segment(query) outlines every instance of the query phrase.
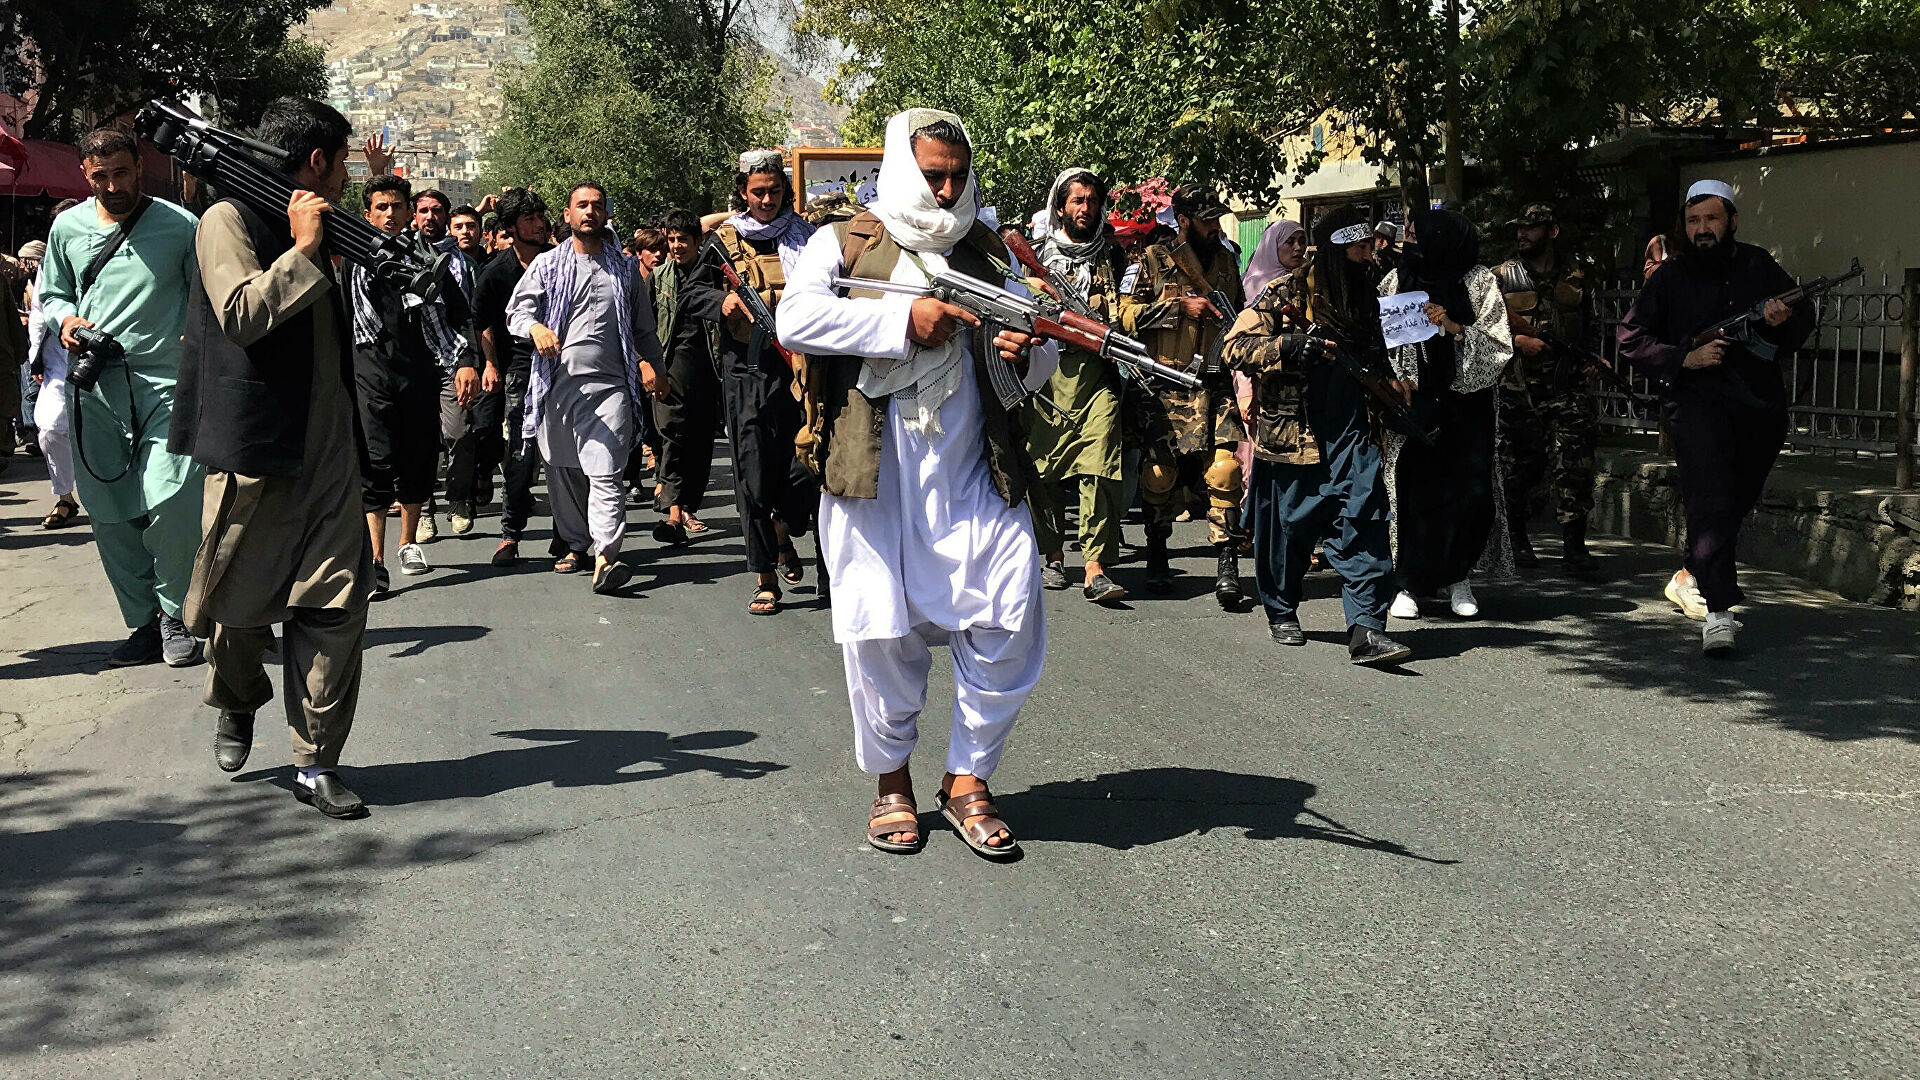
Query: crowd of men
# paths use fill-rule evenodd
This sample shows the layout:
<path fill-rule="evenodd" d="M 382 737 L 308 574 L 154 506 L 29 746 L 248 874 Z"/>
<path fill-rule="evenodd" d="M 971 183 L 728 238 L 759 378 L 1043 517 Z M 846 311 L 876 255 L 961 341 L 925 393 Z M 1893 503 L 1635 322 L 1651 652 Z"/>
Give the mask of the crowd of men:
<path fill-rule="evenodd" d="M 1109 183 L 1092 169 L 1063 169 L 1027 236 L 984 215 L 965 124 L 942 111 L 909 109 L 890 120 L 874 200 L 817 202 L 804 217 L 780 152 L 741 155 L 726 214 L 672 210 L 620 239 L 606 192 L 589 178 L 567 190 L 557 221 L 541 194 L 515 187 L 468 207 L 395 176 L 377 138 L 365 141 L 364 219 L 440 269 L 438 294 L 424 304 L 383 275 L 328 255 L 325 222 L 344 190 L 350 129 L 327 105 L 289 97 L 267 109 L 255 137 L 283 151 L 296 194 L 283 214 L 223 198 L 200 215 L 142 194 L 136 142 L 116 129 L 93 132 L 79 146 L 92 198 L 60 212 L 45 243 L 22 249 L 2 326 L 39 402 L 26 417 L 57 497 L 43 526 L 70 526 L 83 506 L 130 635 L 107 662 L 191 665 L 206 657 L 218 768 L 239 770 L 253 747 L 254 714 L 272 699 L 263 657 L 278 648 L 300 798 L 339 818 L 365 813 L 336 771 L 355 713 L 368 602 L 393 593 L 387 551 L 403 576 L 428 575 L 439 513 L 461 535 L 499 495 L 498 568 L 518 564 L 544 469 L 554 573 L 588 575 L 592 592 L 617 597 L 635 573 L 623 551 L 633 507 L 652 507 L 652 539 L 669 551 L 700 538 L 718 438 L 726 439 L 754 616 L 773 616 L 809 571 L 794 541 L 814 532 L 817 584 L 844 655 L 859 767 L 879 780 L 867 836 L 881 850 L 910 853 L 923 844 L 909 772 L 934 644 L 950 647 L 957 694 L 939 806 L 968 846 L 993 859 L 1019 852 L 986 787 L 1017 713 L 1039 679 L 1046 645 L 1041 591 L 1068 589 L 1067 549 L 1078 548 L 1087 602 L 1173 591 L 1173 524 L 1205 519 L 1219 606 L 1263 611 L 1274 643 L 1302 647 L 1302 581 L 1318 565 L 1339 576 L 1351 662 L 1382 667 L 1411 656 L 1386 630 L 1432 601 L 1467 619 L 1480 613 L 1471 583 L 1540 564 L 1527 535 L 1536 489 L 1549 480 L 1568 573 L 1595 572 L 1586 542 L 1597 420 L 1589 379 L 1598 332 L 1585 272 L 1561 248 L 1554 208 L 1534 204 L 1506 226 L 1514 257 L 1485 260 L 1476 226 L 1452 210 L 1415 210 L 1401 226 L 1344 206 L 1269 226 L 1245 262 L 1221 232 L 1228 207 L 1199 187 L 1178 190 L 1163 227 L 1126 246 L 1108 221 Z M 1704 626 L 1709 656 L 1733 650 L 1736 534 L 1785 435 L 1778 372 L 1724 340 L 1694 344 L 1697 331 L 1792 284 L 1764 250 L 1736 242 L 1735 191 L 1697 184 L 1620 334 L 1620 354 L 1663 389 L 1685 481 L 1689 547 L 1666 595 Z M 992 323 L 925 288 L 942 271 L 1074 302 L 1188 381 L 1146 374 L 1111 353 Z M 1379 298 L 1418 291 L 1427 332 L 1386 341 Z M 1811 329 L 1807 308 L 1767 300 L 1760 335 L 1793 349 Z M 1129 581 L 1121 527 L 1133 514 L 1144 528 L 1138 581 Z"/>

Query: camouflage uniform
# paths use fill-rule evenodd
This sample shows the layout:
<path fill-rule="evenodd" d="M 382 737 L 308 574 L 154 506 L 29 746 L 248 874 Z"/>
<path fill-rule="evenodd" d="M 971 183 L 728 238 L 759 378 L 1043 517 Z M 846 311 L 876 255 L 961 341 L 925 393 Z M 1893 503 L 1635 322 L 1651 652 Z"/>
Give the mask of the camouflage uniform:
<path fill-rule="evenodd" d="M 1186 490 L 1198 481 L 1204 481 L 1208 494 L 1209 536 L 1214 545 L 1237 544 L 1242 536 L 1239 507 L 1244 480 L 1233 447 L 1248 437 L 1234 397 L 1230 375 L 1225 369 L 1203 377 L 1207 385 L 1198 391 L 1164 384 L 1129 386 L 1125 417 L 1127 444 L 1145 450 L 1140 482 L 1150 541 L 1168 536 Z M 1122 284 L 1123 299 L 1117 310 L 1123 332 L 1140 339 L 1158 362 L 1183 370 L 1193 367 L 1195 354 L 1204 355 L 1223 328 L 1219 319 L 1188 319 L 1179 300 L 1218 289 L 1237 307 L 1244 304 L 1238 264 L 1231 250 L 1218 243 L 1205 252 L 1182 245 L 1149 245 Z M 1194 282 L 1178 265 L 1192 250 L 1206 281 Z"/>
<path fill-rule="evenodd" d="M 1549 350 L 1528 358 L 1517 347 L 1501 387 L 1502 438 L 1499 450 L 1511 527 L 1524 529 L 1531 493 L 1550 472 L 1556 498 L 1556 518 L 1563 526 L 1585 522 L 1593 506 L 1598 407 L 1580 363 Z M 1506 300 L 1510 322 L 1516 335 L 1545 331 L 1574 344 L 1589 344 L 1589 288 L 1583 272 L 1556 255 L 1554 268 L 1544 273 L 1533 271 L 1517 256 L 1494 270 Z"/>

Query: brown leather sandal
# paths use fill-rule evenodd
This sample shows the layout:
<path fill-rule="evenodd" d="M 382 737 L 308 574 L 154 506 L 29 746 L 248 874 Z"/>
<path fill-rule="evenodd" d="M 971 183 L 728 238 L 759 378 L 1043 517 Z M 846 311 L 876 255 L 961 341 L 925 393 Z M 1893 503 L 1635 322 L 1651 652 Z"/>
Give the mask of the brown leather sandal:
<path fill-rule="evenodd" d="M 560 574 L 573 574 L 581 571 L 586 561 L 584 553 L 570 551 L 555 561 L 553 568 L 554 572 Z"/>
<path fill-rule="evenodd" d="M 924 847 L 925 838 L 919 825 L 916 807 L 909 796 L 898 794 L 889 794 L 877 798 L 872 807 L 869 819 L 868 843 L 882 852 L 908 854 L 916 853 Z M 898 833 L 912 833 L 915 839 L 906 842 L 894 841 L 885 838 Z M 912 815 L 902 818 L 902 814 Z"/>
<path fill-rule="evenodd" d="M 777 586 L 764 585 L 756 587 L 752 594 L 748 608 L 750 614 L 758 616 L 770 616 L 778 613 L 782 592 Z"/>
<path fill-rule="evenodd" d="M 989 791 L 983 790 L 951 797 L 944 790 L 937 795 L 937 803 L 942 814 L 968 846 L 984 857 L 995 859 L 1010 858 L 1020 853 L 1020 848 L 1010 829 L 998 816 Z M 999 846 L 989 845 L 987 840 L 1003 830 L 1006 834 L 1006 844 Z"/>

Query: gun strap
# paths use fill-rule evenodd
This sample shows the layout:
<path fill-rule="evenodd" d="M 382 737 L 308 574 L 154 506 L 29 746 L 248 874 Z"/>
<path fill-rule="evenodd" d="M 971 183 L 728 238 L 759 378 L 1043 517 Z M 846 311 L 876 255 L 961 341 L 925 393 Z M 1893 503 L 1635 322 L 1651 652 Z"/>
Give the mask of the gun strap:
<path fill-rule="evenodd" d="M 108 261 L 132 234 L 139 220 L 154 200 L 149 196 L 142 196 L 131 213 L 119 222 L 119 227 L 83 271 L 79 281 L 79 288 L 76 301 L 83 299 Z"/>

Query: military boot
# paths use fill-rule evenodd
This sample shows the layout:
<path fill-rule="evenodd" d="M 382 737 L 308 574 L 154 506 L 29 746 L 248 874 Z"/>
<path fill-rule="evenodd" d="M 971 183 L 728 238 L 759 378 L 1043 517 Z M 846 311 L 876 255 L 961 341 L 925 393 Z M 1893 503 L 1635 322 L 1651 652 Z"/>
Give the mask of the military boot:
<path fill-rule="evenodd" d="M 1147 538 L 1146 556 L 1147 584 L 1149 591 L 1158 594 L 1165 594 L 1171 592 L 1173 585 L 1173 577 L 1167 547 L 1168 536 L 1149 534 Z"/>
<path fill-rule="evenodd" d="M 1598 562 L 1588 551 L 1586 545 L 1587 519 L 1583 517 L 1567 523 L 1563 527 L 1563 564 L 1569 573 L 1583 575 L 1595 573 L 1599 568 Z"/>
<path fill-rule="evenodd" d="M 1525 518 L 1510 516 L 1509 520 L 1514 564 L 1518 569 L 1535 569 L 1541 564 L 1528 535 Z"/>
<path fill-rule="evenodd" d="M 1223 610 L 1238 611 L 1245 599 L 1239 576 L 1236 542 L 1229 542 L 1217 545 L 1217 564 L 1215 590 L 1216 599 Z"/>

